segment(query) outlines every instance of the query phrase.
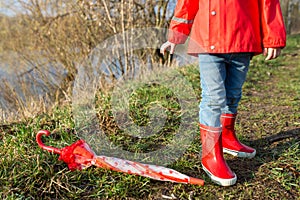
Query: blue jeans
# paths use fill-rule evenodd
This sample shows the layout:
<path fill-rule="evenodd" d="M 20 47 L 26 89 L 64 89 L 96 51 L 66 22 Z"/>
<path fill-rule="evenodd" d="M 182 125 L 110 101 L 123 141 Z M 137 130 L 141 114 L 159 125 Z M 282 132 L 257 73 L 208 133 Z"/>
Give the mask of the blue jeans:
<path fill-rule="evenodd" d="M 202 99 L 200 105 L 200 111 L 199 113 L 200 123 L 207 126 L 216 127 L 221 127 L 220 119 L 220 115 L 223 113 L 233 114 L 237 113 L 237 108 L 242 96 L 242 87 L 245 81 L 248 70 L 249 65 L 252 55 L 251 53 L 232 53 L 228 54 L 199 54 L 200 75 L 202 92 Z"/>

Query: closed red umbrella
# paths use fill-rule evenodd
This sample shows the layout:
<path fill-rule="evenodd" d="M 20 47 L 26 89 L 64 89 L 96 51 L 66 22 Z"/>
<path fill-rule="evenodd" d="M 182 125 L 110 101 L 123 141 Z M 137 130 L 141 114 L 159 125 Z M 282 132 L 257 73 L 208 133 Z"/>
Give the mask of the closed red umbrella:
<path fill-rule="evenodd" d="M 49 136 L 50 132 L 46 130 L 43 130 L 38 132 L 36 136 L 36 140 L 39 146 L 43 149 L 53 153 L 59 154 L 59 160 L 66 162 L 70 170 L 81 170 L 88 167 L 94 165 L 94 166 L 116 171 L 121 172 L 148 177 L 157 180 L 164 181 L 168 181 L 180 183 L 186 183 L 200 185 L 204 186 L 204 181 L 200 179 L 191 177 L 188 176 L 172 169 L 160 166 L 154 165 L 145 164 L 117 158 L 113 157 L 102 156 L 96 155 L 87 143 L 83 140 L 79 140 L 72 144 L 61 149 L 44 145 L 41 139 L 43 135 Z"/>

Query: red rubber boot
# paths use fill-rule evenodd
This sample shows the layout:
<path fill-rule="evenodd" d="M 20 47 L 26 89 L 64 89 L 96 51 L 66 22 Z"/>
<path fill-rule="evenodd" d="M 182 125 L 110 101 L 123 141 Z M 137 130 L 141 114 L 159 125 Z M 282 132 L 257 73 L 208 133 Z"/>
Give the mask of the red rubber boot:
<path fill-rule="evenodd" d="M 208 175 L 212 181 L 222 186 L 229 186 L 235 184 L 237 179 L 236 175 L 231 170 L 227 164 L 223 156 L 222 142 L 221 137 L 221 128 L 216 128 L 207 126 L 200 124 L 200 129 L 202 144 L 202 165 L 203 169 Z"/>
<path fill-rule="evenodd" d="M 238 114 L 223 114 L 221 115 L 222 133 L 222 137 L 223 151 L 234 156 L 248 158 L 253 158 L 256 154 L 256 150 L 252 148 L 241 143 L 236 136 L 234 127 L 236 116 Z"/>

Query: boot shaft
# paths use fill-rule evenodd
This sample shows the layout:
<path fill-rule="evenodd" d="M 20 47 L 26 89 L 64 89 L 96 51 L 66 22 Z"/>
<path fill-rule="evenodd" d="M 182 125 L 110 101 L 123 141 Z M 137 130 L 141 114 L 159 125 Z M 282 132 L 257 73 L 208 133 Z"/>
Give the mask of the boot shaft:
<path fill-rule="evenodd" d="M 223 131 L 223 133 L 227 131 L 234 131 L 235 122 L 237 114 L 222 114 L 220 119 Z"/>
<path fill-rule="evenodd" d="M 200 133 L 202 144 L 202 158 L 203 158 L 210 154 L 214 154 L 215 156 L 216 152 L 222 151 L 222 140 L 221 135 L 222 129 L 221 127 L 215 128 L 217 127 L 211 127 L 200 124 Z M 216 153 L 218 154 L 220 153 Z"/>

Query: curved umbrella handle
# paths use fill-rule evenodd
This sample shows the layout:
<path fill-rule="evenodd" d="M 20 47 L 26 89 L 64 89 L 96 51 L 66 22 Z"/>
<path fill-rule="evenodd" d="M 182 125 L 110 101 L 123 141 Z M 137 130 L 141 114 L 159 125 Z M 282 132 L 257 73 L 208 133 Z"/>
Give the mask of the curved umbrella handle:
<path fill-rule="evenodd" d="M 43 134 L 44 135 L 49 136 L 50 134 L 50 132 L 46 130 L 42 130 L 38 132 L 36 136 L 36 140 L 39 146 L 43 149 L 53 153 L 60 154 L 61 154 L 61 149 L 55 148 L 56 147 L 47 146 L 43 143 L 41 138 Z"/>

